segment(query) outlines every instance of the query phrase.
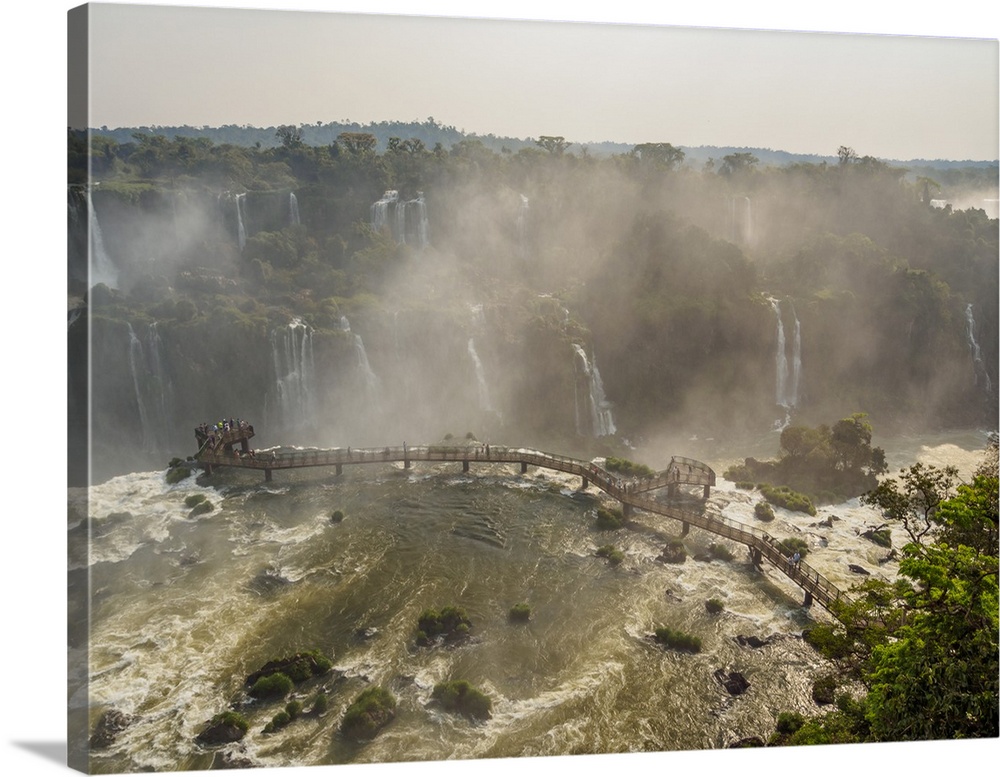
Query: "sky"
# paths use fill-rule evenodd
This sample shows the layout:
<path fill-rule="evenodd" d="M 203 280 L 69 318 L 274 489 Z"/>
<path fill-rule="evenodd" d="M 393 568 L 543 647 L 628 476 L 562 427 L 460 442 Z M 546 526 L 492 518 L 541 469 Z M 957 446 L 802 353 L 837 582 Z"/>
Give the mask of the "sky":
<path fill-rule="evenodd" d="M 29 777 L 66 774 L 65 759 L 65 497 L 60 432 L 65 426 L 65 234 L 66 13 L 79 3 L 56 0 L 23 0 L 4 9 L 3 86 L 4 185 L 0 189 L 4 231 L 5 300 L 0 306 L 5 334 L 4 444 L 6 563 L 1 566 L 8 639 L 3 640 L 7 703 L 2 706 L 0 761 L 4 773 Z M 351 84 L 356 98 L 391 96 L 385 116 L 373 106 L 371 119 L 428 117 L 472 131 L 620 137 L 625 142 L 654 139 L 677 144 L 754 143 L 759 131 L 766 147 L 831 154 L 843 143 L 866 155 L 997 157 L 997 54 L 985 75 L 950 58 L 936 66 L 951 89 L 927 95 L 922 114 L 899 125 L 894 112 L 878 113 L 889 97 L 885 61 L 858 75 L 851 72 L 853 53 L 834 63 L 815 95 L 865 102 L 867 113 L 849 121 L 828 109 L 819 123 L 775 108 L 775 95 L 758 99 L 768 110 L 718 111 L 740 98 L 736 86 L 761 96 L 769 78 L 809 71 L 805 55 L 776 63 L 767 48 L 754 59 L 744 55 L 722 71 L 726 81 L 702 87 L 700 109 L 680 108 L 683 77 L 730 57 L 730 50 L 690 59 L 664 74 L 659 95 L 634 97 L 636 66 L 624 76 L 591 71 L 592 91 L 571 99 L 550 84 L 571 79 L 597 51 L 587 50 L 569 65 L 536 48 L 549 69 L 519 70 L 527 56 L 520 38 L 502 40 L 492 83 L 477 74 L 480 89 L 475 101 L 459 88 L 441 93 L 437 105 L 401 103 L 399 85 L 429 95 L 434 51 L 389 49 L 388 38 L 361 41 L 363 58 L 347 67 L 331 68 L 339 48 L 353 43 L 324 38 L 319 64 L 302 65 L 315 51 L 290 49 L 300 65 L 262 92 L 242 95 L 258 62 L 279 62 L 280 42 L 225 32 L 197 62 L 194 73 L 209 80 L 221 72 L 237 85 L 210 98 L 207 104 L 246 108 L 269 106 L 316 70 L 337 74 L 309 89 L 319 108 L 299 117 L 290 106 L 267 123 L 363 120 L 361 102 L 346 104 Z M 453 0 L 342 0 L 259 3 L 212 1 L 213 6 L 499 18 L 731 28 L 986 38 L 1000 38 L 998 3 L 976 0 L 903 4 L 895 0 L 841 0 L 835 3 L 797 3 L 786 0 L 708 0 L 673 3 L 644 0 L 524 0 L 464 2 Z M 826 748 L 803 755 L 790 749 L 581 757 L 571 762 L 576 770 L 630 769 L 635 772 L 713 773 L 718 766 L 745 776 L 806 768 L 814 777 L 899 771 L 918 777 L 998 760 L 1000 739 L 976 742 Z M 159 58 L 153 81 L 123 88 L 124 104 L 166 104 L 195 109 L 197 92 L 167 77 L 195 57 L 174 45 L 169 60 Z M 267 770 L 267 777 L 356 774 L 360 777 L 466 775 L 469 764 L 453 762 L 426 766 L 370 766 Z M 553 769 L 551 758 L 476 762 L 476 775 L 540 775 Z M 137 56 L 112 62 L 112 69 L 138 74 L 157 47 L 156 36 L 165 30 L 147 30 Z M 22 446 L 54 441 L 52 461 L 22 461 Z M 639 116 L 662 102 L 668 110 L 654 132 L 640 129 Z M 481 63 L 480 51 L 469 44 L 454 70 L 471 82 L 469 61 Z M 594 97 L 606 83 L 631 96 L 624 110 L 604 90 L 602 101 Z M 979 92 L 946 111 L 952 94 L 962 94 L 968 82 L 979 83 Z M 892 137 L 922 140 L 917 151 L 893 145 Z M 547 95 L 529 101 L 525 96 L 537 83 L 550 85 Z M 617 112 L 634 121 L 619 128 L 607 123 Z M 624 50 L 619 59 L 635 63 L 640 50 Z M 377 84 L 364 78 L 381 67 L 384 76 Z M 679 124 L 691 112 L 701 117 L 698 124 Z M 994 137 L 982 139 L 981 127 L 991 123 Z M 502 127 L 524 115 L 525 126 Z M 101 123 L 135 120 L 108 115 Z M 772 112 L 780 114 L 774 126 L 764 124 Z M 611 71 L 618 58 L 599 59 Z M 456 59 L 453 41 L 446 58 Z M 192 5 L 163 0 L 160 5 Z M 569 120 L 583 117 L 583 128 Z"/>
<path fill-rule="evenodd" d="M 998 155 L 998 42 L 990 39 L 826 32 L 727 29 L 724 16 L 710 28 L 663 24 L 571 22 L 378 14 L 378 4 L 321 3 L 311 6 L 369 10 L 364 13 L 301 11 L 309 4 L 267 4 L 274 10 L 95 4 L 90 7 L 90 127 L 248 124 L 262 126 L 338 121 L 435 120 L 471 132 L 523 138 L 558 134 L 579 145 L 603 141 L 756 147 L 833 156 L 841 144 L 883 159 L 996 159 Z M 400 5 L 410 14 L 420 13 L 420 5 Z"/>

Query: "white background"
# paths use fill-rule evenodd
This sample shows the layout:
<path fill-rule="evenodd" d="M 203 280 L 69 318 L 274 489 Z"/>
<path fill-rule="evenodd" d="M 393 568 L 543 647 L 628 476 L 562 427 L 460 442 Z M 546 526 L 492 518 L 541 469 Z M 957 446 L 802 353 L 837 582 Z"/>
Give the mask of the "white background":
<path fill-rule="evenodd" d="M 0 256 L 4 273 L 2 403 L 3 535 L 4 539 L 2 641 L 5 656 L 0 671 L 0 762 L 4 776 L 65 774 L 65 526 L 65 236 L 66 12 L 78 3 L 22 0 L 5 6 L 4 23 L 2 213 L 6 248 Z M 470 3 L 451 0 L 290 2 L 164 2 L 160 5 L 193 5 L 685 25 L 721 27 L 998 38 L 998 12 L 987 0 L 913 3 L 849 0 L 826 4 L 735 0 L 654 4 L 651 0 L 619 0 L 608 2 L 542 0 Z M 628 769 L 635 772 L 760 774 L 782 769 L 815 775 L 870 774 L 891 771 L 917 775 L 989 769 L 998 762 L 1000 739 L 976 742 L 754 750 L 437 763 L 426 765 L 386 765 L 267 770 L 259 773 L 278 776 L 310 774 L 417 775 L 499 774 L 513 769 L 528 775 L 564 768 L 589 772 Z"/>

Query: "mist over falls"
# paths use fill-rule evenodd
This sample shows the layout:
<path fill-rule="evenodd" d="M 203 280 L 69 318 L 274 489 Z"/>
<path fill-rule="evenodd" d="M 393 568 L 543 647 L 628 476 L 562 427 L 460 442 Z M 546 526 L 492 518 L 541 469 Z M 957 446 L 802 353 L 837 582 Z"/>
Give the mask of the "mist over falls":
<path fill-rule="evenodd" d="M 576 452 L 616 450 L 627 440 L 769 433 L 789 423 L 826 424 L 857 411 L 869 413 L 876 429 L 997 424 L 997 221 L 976 210 L 954 211 L 922 202 L 890 167 L 864 166 L 707 170 L 657 164 L 649 153 L 607 159 L 529 149 L 505 156 L 468 144 L 438 153 L 413 146 L 380 153 L 298 148 L 218 150 L 206 145 L 181 153 L 179 139 L 160 148 L 164 166 L 200 163 L 184 174 L 149 174 L 139 184 L 113 173 L 141 163 L 124 154 L 100 184 L 69 187 L 71 354 L 91 345 L 95 459 L 107 475 L 133 466 L 136 451 L 153 467 L 194 450 L 194 426 L 235 415 L 255 423 L 254 445 L 355 446 L 439 441 L 446 434 Z"/>

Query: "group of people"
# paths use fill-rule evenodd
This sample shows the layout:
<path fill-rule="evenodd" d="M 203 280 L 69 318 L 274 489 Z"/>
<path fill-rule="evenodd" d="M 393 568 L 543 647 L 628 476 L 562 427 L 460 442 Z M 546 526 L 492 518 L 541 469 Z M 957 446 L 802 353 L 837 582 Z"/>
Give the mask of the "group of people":
<path fill-rule="evenodd" d="M 209 449 L 214 451 L 230 432 L 236 430 L 253 436 L 253 426 L 243 419 L 224 418 L 213 424 L 205 422 L 195 428 L 196 438 L 200 449 L 207 441 Z"/>

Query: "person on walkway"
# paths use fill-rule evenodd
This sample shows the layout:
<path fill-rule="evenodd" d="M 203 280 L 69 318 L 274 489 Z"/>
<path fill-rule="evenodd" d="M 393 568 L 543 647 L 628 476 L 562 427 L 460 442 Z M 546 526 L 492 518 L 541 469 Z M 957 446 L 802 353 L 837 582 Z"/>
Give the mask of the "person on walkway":
<path fill-rule="evenodd" d="M 799 567 L 801 559 L 801 554 L 797 551 L 791 556 L 791 563 L 793 567 Z"/>

